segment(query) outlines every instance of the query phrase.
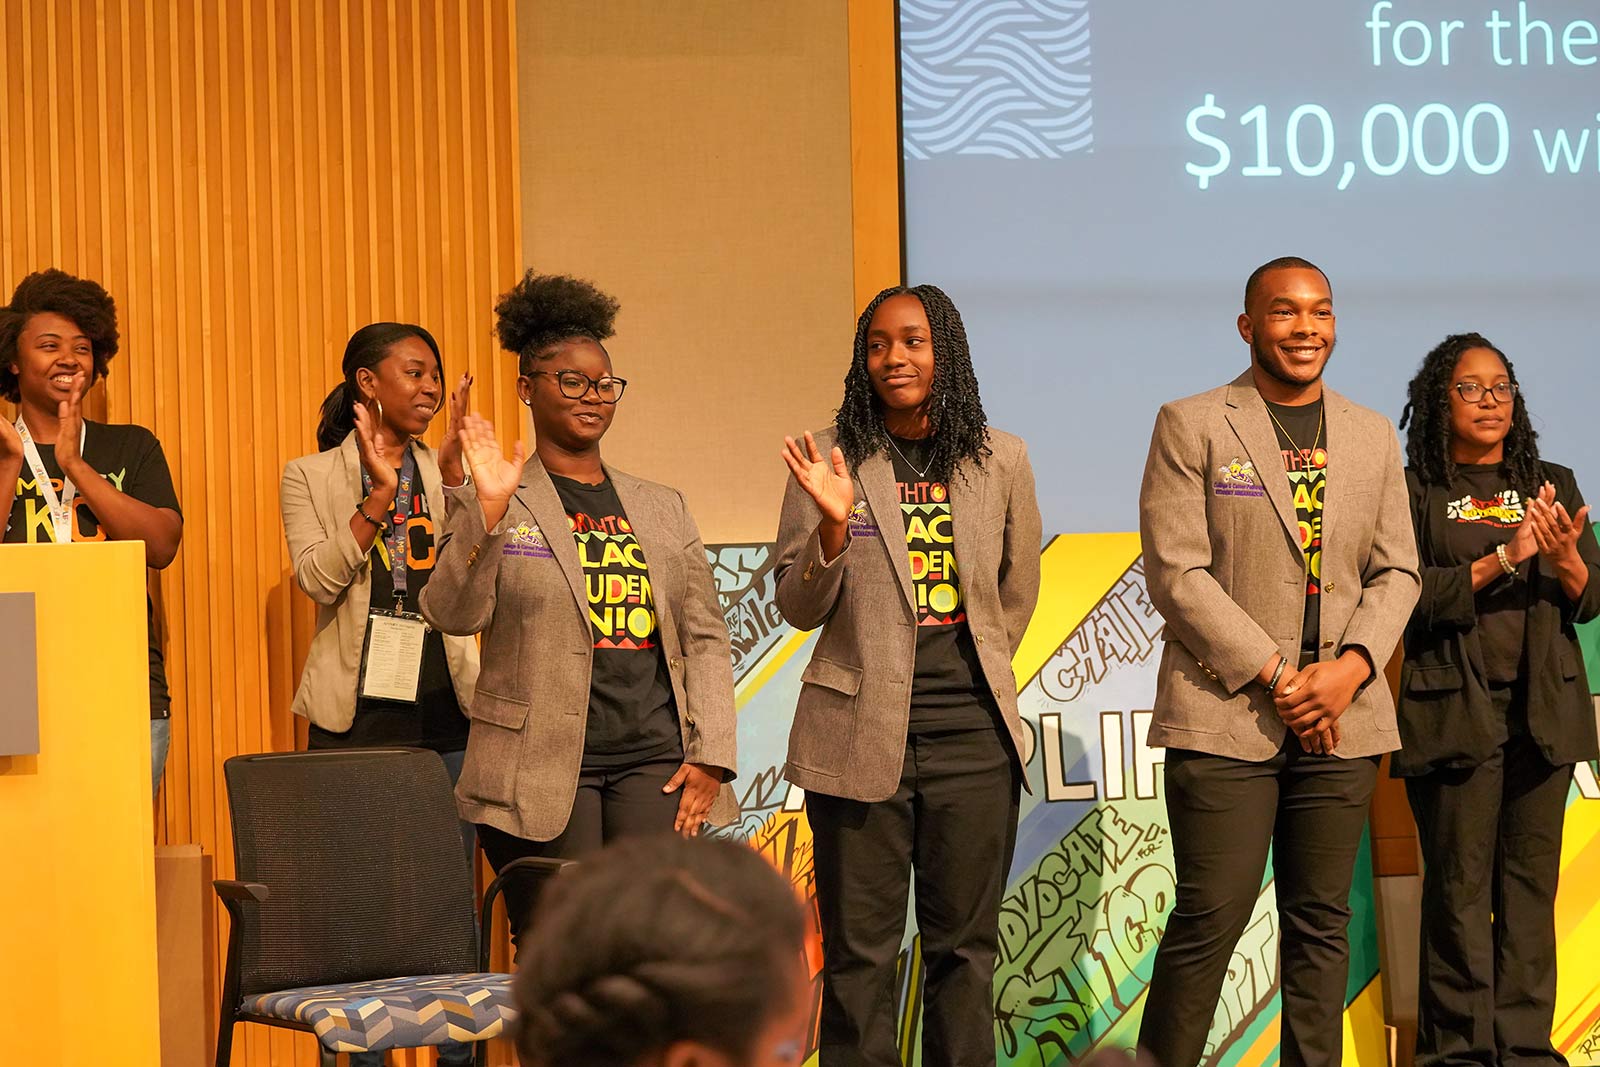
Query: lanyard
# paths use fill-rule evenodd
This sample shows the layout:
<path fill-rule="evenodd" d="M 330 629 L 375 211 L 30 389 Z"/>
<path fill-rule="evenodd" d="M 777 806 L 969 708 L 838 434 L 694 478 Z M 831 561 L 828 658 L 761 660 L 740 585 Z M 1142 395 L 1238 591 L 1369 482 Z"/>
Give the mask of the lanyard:
<path fill-rule="evenodd" d="M 77 492 L 73 483 L 63 475 L 63 492 L 58 498 L 39 451 L 23 418 L 19 415 L 14 425 L 23 445 L 24 454 L 40 494 L 43 498 L 51 517 L 55 542 L 63 544 L 72 542 L 72 507 Z M 80 426 L 80 439 L 79 452 L 81 456 L 86 438 L 86 422 Z"/>
<path fill-rule="evenodd" d="M 402 610 L 407 592 L 406 554 L 407 550 L 407 525 L 416 493 L 417 469 L 413 453 L 408 446 L 403 454 L 390 528 L 381 535 L 390 558 L 392 588 L 398 611 Z M 362 473 L 363 493 L 370 493 L 372 486 L 364 467 Z"/>

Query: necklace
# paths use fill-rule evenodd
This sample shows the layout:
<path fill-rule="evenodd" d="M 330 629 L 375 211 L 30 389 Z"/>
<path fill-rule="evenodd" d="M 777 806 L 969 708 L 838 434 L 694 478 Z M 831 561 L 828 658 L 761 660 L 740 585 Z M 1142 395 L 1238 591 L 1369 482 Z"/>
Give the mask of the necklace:
<path fill-rule="evenodd" d="M 1267 410 L 1269 417 L 1277 428 L 1296 451 L 1304 455 L 1308 455 L 1307 451 L 1299 447 L 1282 423 L 1277 419 L 1269 404 Z M 1325 405 L 1319 409 L 1319 420 L 1310 451 L 1314 453 L 1320 441 L 1325 413 Z"/>
<path fill-rule="evenodd" d="M 898 447 L 895 443 L 893 436 L 886 432 L 885 437 L 893 450 L 919 478 L 925 479 L 928 471 L 931 467 L 932 458 L 926 463 L 922 469 L 918 469 Z"/>

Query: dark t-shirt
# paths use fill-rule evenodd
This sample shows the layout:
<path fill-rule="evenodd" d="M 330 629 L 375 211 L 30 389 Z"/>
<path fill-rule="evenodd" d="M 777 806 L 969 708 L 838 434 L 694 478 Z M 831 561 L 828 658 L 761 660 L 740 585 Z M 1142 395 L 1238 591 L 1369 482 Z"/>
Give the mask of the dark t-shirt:
<path fill-rule="evenodd" d="M 83 460 L 121 491 L 150 506 L 180 511 L 167 462 L 158 439 L 146 428 L 135 425 L 113 425 L 84 420 Z M 8 543 L 52 543 L 55 536 L 49 510 L 27 463 L 23 463 L 3 540 Z M 151 718 L 167 718 L 170 712 L 170 699 L 152 605 L 147 596 L 147 619 Z M 93 542 L 107 539 L 81 491 L 75 498 L 73 542 Z M 42 461 L 59 499 L 63 487 L 54 445 L 36 443 Z"/>
<path fill-rule="evenodd" d="M 682 742 L 671 684 L 661 642 L 647 562 L 610 479 L 591 485 L 558 476 L 551 476 L 577 546 L 584 577 L 594 649 L 583 765 L 592 768 L 616 767 L 682 753 Z"/>
<path fill-rule="evenodd" d="M 1303 656 L 1316 656 L 1320 634 L 1320 609 L 1322 538 L 1322 516 L 1327 476 L 1328 451 L 1327 432 L 1323 419 L 1323 401 L 1319 399 L 1308 405 L 1289 406 L 1266 402 L 1274 425 L 1299 524 L 1299 544 L 1306 561 L 1307 581 L 1301 645 Z"/>
<path fill-rule="evenodd" d="M 445 753 L 465 749 L 469 724 L 461 710 L 451 678 L 442 634 L 430 627 L 425 634 L 416 703 L 358 697 L 356 715 L 349 730 L 338 734 L 313 725 L 310 729 L 310 748 L 399 745 L 422 747 Z M 437 560 L 436 531 L 419 471 L 409 515 L 402 520 L 406 533 L 406 594 L 402 607 L 405 612 L 418 613 L 419 600 Z M 397 514 L 398 494 L 368 555 L 371 575 L 370 609 L 395 611 L 394 583 L 388 540 L 400 518 Z"/>
<path fill-rule="evenodd" d="M 947 485 L 924 476 L 931 452 L 932 440 L 891 437 L 890 454 L 897 482 L 916 605 L 917 638 L 910 711 L 910 732 L 987 728 L 992 725 L 999 710 L 985 681 L 965 612 L 965 599 L 954 550 L 951 503 Z"/>
<path fill-rule="evenodd" d="M 1509 542 L 1525 516 L 1525 498 L 1513 488 L 1498 464 L 1458 465 L 1456 478 L 1451 484 L 1443 518 L 1447 526 L 1445 565 L 1460 566 L 1495 553 L 1496 546 Z M 1486 673 L 1491 682 L 1508 683 L 1516 680 L 1521 672 L 1527 609 L 1530 601 L 1529 562 L 1518 565 L 1516 576 L 1500 576 L 1475 594 L 1477 626 Z"/>

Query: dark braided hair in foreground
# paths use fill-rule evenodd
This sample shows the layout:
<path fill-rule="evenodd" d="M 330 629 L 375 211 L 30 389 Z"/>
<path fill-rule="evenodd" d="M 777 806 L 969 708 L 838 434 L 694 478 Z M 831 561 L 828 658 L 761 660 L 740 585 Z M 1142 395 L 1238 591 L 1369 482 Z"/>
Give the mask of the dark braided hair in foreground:
<path fill-rule="evenodd" d="M 883 301 L 902 294 L 915 295 L 923 305 L 929 322 L 936 368 L 929 398 L 932 447 L 928 477 L 948 483 L 961 460 L 970 459 L 979 467 L 991 452 L 987 442 L 987 425 L 963 321 L 951 299 L 935 285 L 894 286 L 879 293 L 867 306 L 858 320 L 852 361 L 845 379 L 845 398 L 836 415 L 837 441 L 851 467 L 888 448 L 882 417 L 882 404 L 874 391 L 867 368 L 868 331 L 874 314 Z"/>
<path fill-rule="evenodd" d="M 613 335 L 619 302 L 588 281 L 564 275 L 539 274 L 530 269 L 513 287 L 499 298 L 495 306 L 498 338 L 504 350 L 518 356 L 519 374 L 529 374 L 537 360 L 547 357 L 556 345 L 577 338 L 586 338 L 600 344 Z"/>
<path fill-rule="evenodd" d="M 1400 429 L 1407 429 L 1406 460 L 1424 484 L 1448 486 L 1455 478 L 1456 466 L 1451 453 L 1451 381 L 1460 358 L 1467 351 L 1478 347 L 1495 352 L 1503 361 L 1509 380 L 1517 386 L 1517 376 L 1509 358 L 1481 334 L 1471 332 L 1450 335 L 1426 355 L 1408 387 L 1408 398 L 1399 422 Z M 1518 384 L 1508 432 L 1503 445 L 1503 464 L 1510 483 L 1526 496 L 1534 494 L 1544 480 L 1537 447 L 1537 432 L 1533 429 L 1521 389 Z"/>
<path fill-rule="evenodd" d="M 515 987 L 519 1016 L 514 1035 L 518 1051 L 526 1067 L 632 1067 L 680 1042 L 695 1042 L 720 1051 L 735 1063 L 746 1062 L 763 1027 L 799 994 L 805 923 L 794 888 L 767 861 L 747 846 L 713 839 L 685 840 L 674 834 L 626 838 L 583 861 L 549 885 L 530 926 Z"/>

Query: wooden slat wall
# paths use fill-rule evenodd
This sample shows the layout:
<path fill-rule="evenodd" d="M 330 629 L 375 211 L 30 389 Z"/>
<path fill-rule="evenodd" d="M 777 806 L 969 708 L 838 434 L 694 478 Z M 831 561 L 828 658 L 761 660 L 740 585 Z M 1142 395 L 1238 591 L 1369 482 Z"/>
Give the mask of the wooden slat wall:
<path fill-rule="evenodd" d="M 437 335 L 450 378 L 469 368 L 479 380 L 475 406 L 507 425 L 518 424 L 510 365 L 492 340 L 492 299 L 515 279 L 522 265 L 514 8 L 510 0 L 0 0 L 0 300 L 29 271 L 52 265 L 101 281 L 117 300 L 123 341 L 107 382 L 90 397 L 92 416 L 149 425 L 165 444 L 187 520 L 178 561 L 154 583 L 166 618 L 168 669 L 175 706 L 173 746 L 156 818 L 161 842 L 197 842 L 215 855 L 218 874 L 229 875 L 233 863 L 220 764 L 234 753 L 293 748 L 303 735 L 287 709 L 314 623 L 310 602 L 293 587 L 278 515 L 278 483 L 285 460 L 312 450 L 317 411 L 352 329 L 380 318 L 420 322 Z M 244 1026 L 235 1064 L 315 1064 L 309 1037 Z M 92 650 L 93 620 L 86 620 L 80 639 Z M 390 1062 L 424 1063 L 409 1053 Z"/>

